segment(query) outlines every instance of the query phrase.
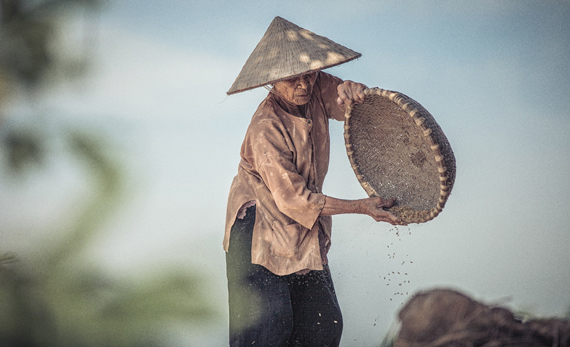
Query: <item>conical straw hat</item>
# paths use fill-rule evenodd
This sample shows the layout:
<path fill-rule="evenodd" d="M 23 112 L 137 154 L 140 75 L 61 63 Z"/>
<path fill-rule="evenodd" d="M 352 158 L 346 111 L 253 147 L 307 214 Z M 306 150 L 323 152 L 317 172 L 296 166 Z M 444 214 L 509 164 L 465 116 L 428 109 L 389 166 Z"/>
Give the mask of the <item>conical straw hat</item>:
<path fill-rule="evenodd" d="M 360 54 L 334 42 L 325 37 L 317 35 L 290 22 L 280 17 L 275 17 L 264 35 L 250 56 L 227 94 L 229 95 L 280 81 L 310 72 L 320 70 L 338 65 L 360 57 Z"/>

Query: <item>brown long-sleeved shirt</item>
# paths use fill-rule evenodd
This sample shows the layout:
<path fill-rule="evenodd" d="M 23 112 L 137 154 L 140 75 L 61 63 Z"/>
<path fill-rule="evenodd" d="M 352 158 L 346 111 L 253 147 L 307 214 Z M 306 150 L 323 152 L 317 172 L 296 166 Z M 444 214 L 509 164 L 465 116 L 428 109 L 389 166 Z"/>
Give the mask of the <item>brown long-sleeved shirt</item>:
<path fill-rule="evenodd" d="M 328 170 L 330 145 L 328 119 L 344 120 L 344 112 L 336 103 L 337 93 L 336 88 L 343 80 L 321 71 L 315 83 L 312 97 L 307 105 L 307 118 L 296 117 L 280 107 L 274 94 L 270 93 L 254 113 L 241 148 L 241 161 L 230 189 L 223 246 L 228 251 L 231 228 L 241 207 L 249 201 L 256 201 L 256 215 L 252 243 L 252 263 L 261 265 L 277 275 L 285 275 L 307 269 L 322 270 L 323 261 L 330 247 L 332 221 L 330 216 L 319 216 L 326 200 L 321 191 L 325 176 Z M 319 246 L 319 227 L 322 231 L 321 242 Z"/>

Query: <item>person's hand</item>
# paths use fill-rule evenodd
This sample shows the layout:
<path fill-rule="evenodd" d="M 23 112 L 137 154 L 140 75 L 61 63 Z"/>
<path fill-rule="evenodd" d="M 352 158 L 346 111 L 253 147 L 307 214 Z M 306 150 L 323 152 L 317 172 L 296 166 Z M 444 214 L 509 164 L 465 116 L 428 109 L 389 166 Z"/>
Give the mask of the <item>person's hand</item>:
<path fill-rule="evenodd" d="M 360 103 L 364 102 L 365 96 L 364 91 L 367 87 L 366 85 L 348 80 L 347 80 L 337 86 L 338 97 L 337 100 L 338 105 L 342 107 L 343 105 L 350 106 L 354 105 L 356 103 Z"/>
<path fill-rule="evenodd" d="M 364 213 L 370 216 L 378 222 L 382 221 L 387 222 L 393 225 L 407 225 L 405 223 L 388 211 L 384 210 L 384 207 L 390 207 L 394 205 L 395 199 L 384 199 L 380 197 L 372 197 L 365 199 L 361 200 L 362 208 Z"/>

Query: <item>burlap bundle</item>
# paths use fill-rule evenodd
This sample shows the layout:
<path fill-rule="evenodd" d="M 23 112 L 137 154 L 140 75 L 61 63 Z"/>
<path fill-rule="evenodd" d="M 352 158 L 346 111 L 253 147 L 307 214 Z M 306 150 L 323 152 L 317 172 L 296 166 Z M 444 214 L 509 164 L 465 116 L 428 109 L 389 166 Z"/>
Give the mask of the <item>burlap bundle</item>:
<path fill-rule="evenodd" d="M 445 135 L 431 114 L 416 101 L 401 93 L 377 88 L 365 90 L 366 98 L 364 103 L 355 105 L 347 110 L 345 122 L 345 140 L 347 153 L 353 169 L 359 181 L 369 196 L 380 196 L 384 198 L 396 198 L 396 204 L 389 210 L 403 221 L 409 223 L 423 223 L 435 218 L 443 209 L 454 184 L 456 168 L 454 154 Z"/>
<path fill-rule="evenodd" d="M 441 288 L 418 293 L 411 298 L 403 307 L 398 314 L 400 328 L 393 344 L 396 347 L 457 347 L 461 346 L 500 347 L 507 346 L 526 347 L 539 347 L 570 346 L 570 323 L 567 319 L 555 318 L 537 318 L 525 320 L 520 320 L 507 308 L 483 303 L 455 290 Z"/>

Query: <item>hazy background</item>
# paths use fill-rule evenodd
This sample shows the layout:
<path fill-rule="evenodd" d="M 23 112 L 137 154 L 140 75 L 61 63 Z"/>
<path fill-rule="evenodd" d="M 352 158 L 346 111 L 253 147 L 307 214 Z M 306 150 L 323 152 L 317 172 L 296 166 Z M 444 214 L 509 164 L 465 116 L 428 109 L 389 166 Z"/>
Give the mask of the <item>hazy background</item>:
<path fill-rule="evenodd" d="M 226 345 L 227 307 L 224 253 L 221 247 L 227 194 L 239 160 L 239 148 L 252 114 L 268 91 L 262 88 L 230 96 L 225 94 L 274 17 L 279 16 L 363 54 L 360 59 L 325 71 L 340 77 L 407 94 L 429 110 L 446 133 L 458 162 L 455 188 L 442 214 L 429 223 L 395 228 L 363 216 L 335 216 L 330 263 L 345 321 L 342 346 L 378 346 L 402 304 L 416 291 L 448 285 L 487 302 L 497 302 L 538 315 L 565 315 L 570 306 L 570 21 L 570 1 L 174 1 L 124 0 L 107 3 L 96 12 L 60 23 L 71 54 L 84 54 L 91 62 L 86 78 L 43 91 L 36 101 L 14 100 L 4 112 L 5 125 L 32 124 L 57 128 L 58 124 L 75 124 L 104 137 L 113 144 L 111 153 L 123 162 L 127 185 L 121 201 L 88 252 L 90 259 L 114 276 L 142 274 L 175 266 L 203 272 L 210 302 L 218 311 L 216 320 L 180 337 L 201 346 Z M 0 178 L 0 251 L 13 251 L 22 258 L 54 237 L 51 231 L 66 218 L 85 193 L 83 173 L 65 157 L 50 161 L 42 169 L 19 180 Z M 331 124 L 331 165 L 323 192 L 337 198 L 363 198 L 365 194 L 352 172 L 344 148 L 341 122 Z"/>

